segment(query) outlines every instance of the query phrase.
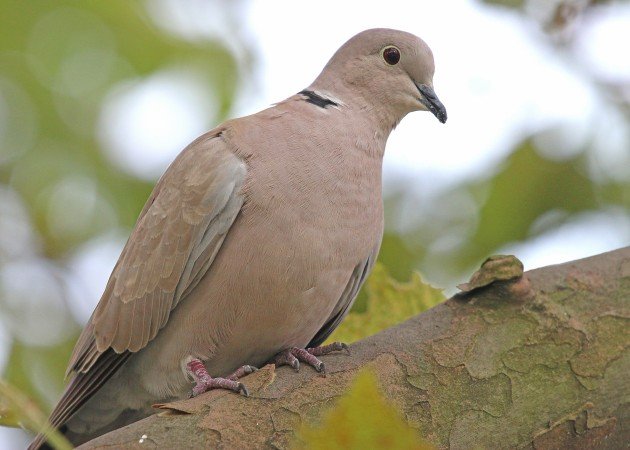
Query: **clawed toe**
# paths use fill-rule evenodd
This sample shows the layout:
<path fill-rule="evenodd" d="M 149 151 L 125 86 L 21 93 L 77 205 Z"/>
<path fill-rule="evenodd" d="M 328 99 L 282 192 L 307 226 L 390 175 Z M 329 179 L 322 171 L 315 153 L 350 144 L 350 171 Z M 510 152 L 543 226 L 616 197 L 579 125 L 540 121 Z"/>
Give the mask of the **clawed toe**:
<path fill-rule="evenodd" d="M 259 369 L 255 367 L 250 365 L 246 365 L 242 366 L 233 373 L 227 377 L 226 378 L 230 380 L 236 381 L 237 380 L 258 370 Z"/>
<path fill-rule="evenodd" d="M 281 352 L 274 358 L 273 362 L 276 366 L 289 365 L 297 372 L 299 372 L 300 366 L 300 361 L 312 366 L 317 372 L 323 373 L 325 367 L 323 362 L 319 360 L 316 356 L 310 353 L 306 349 L 294 348 L 287 349 Z"/>
<path fill-rule="evenodd" d="M 244 396 L 249 397 L 250 395 L 250 394 L 247 388 L 243 383 L 239 382 L 238 381 L 237 390 L 238 388 L 237 392 L 240 392 L 244 394 Z"/>
<path fill-rule="evenodd" d="M 276 366 L 281 366 L 286 365 L 290 366 L 297 372 L 299 372 L 300 366 L 299 361 L 293 351 L 298 349 L 294 348 L 290 348 L 285 350 L 284 350 L 277 354 L 272 361 Z"/>
<path fill-rule="evenodd" d="M 231 390 L 237 393 L 242 393 L 246 396 L 249 397 L 249 392 L 243 383 L 225 378 L 213 378 L 210 377 L 198 380 L 193 388 L 191 397 L 195 397 L 210 390 L 219 389 Z"/>
<path fill-rule="evenodd" d="M 238 381 L 241 378 L 258 370 L 255 366 L 245 365 L 239 368 L 232 374 L 224 378 L 212 378 L 207 371 L 202 361 L 196 358 L 192 358 L 187 364 L 188 372 L 196 383 L 192 390 L 190 397 L 195 397 L 203 393 L 213 389 L 225 389 L 248 396 L 251 395 L 244 384 Z M 348 347 L 345 343 L 337 342 L 321 346 L 304 349 L 295 347 L 283 350 L 276 355 L 271 362 L 277 366 L 288 365 L 292 367 L 298 373 L 300 369 L 300 362 L 305 363 L 312 367 L 319 373 L 325 376 L 326 372 L 325 364 L 318 357 L 334 352 L 343 351 L 350 353 Z"/>
<path fill-rule="evenodd" d="M 208 373 L 205 367 L 201 361 L 197 359 L 193 359 L 187 363 L 187 368 L 195 383 L 190 396 L 191 398 L 213 389 L 224 389 L 233 391 L 237 393 L 242 393 L 249 398 L 249 392 L 245 385 L 237 380 L 241 377 L 258 370 L 257 368 L 249 365 L 242 366 L 236 371 L 228 377 L 224 378 L 212 378 Z"/>
<path fill-rule="evenodd" d="M 326 355 L 333 352 L 340 351 L 345 351 L 349 356 L 350 352 L 348 345 L 342 342 L 335 342 L 322 346 L 314 347 L 305 349 L 310 353 L 315 356 L 321 356 Z"/>
<path fill-rule="evenodd" d="M 289 365 L 297 372 L 299 372 L 300 362 L 304 362 L 312 367 L 318 372 L 325 375 L 326 371 L 325 365 L 318 357 L 337 351 L 345 350 L 349 354 L 348 346 L 344 343 L 339 342 L 335 342 L 327 345 L 305 349 L 294 347 L 284 350 L 277 354 L 272 361 L 276 366 Z"/>

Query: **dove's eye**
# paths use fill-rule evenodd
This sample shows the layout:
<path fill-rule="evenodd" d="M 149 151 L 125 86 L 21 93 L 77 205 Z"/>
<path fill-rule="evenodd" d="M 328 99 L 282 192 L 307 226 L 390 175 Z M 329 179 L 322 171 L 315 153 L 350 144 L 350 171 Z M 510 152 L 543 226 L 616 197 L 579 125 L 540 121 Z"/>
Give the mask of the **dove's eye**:
<path fill-rule="evenodd" d="M 386 46 L 382 51 L 382 56 L 386 63 L 390 65 L 395 65 L 399 62 L 400 58 L 400 51 L 397 47 L 393 46 Z"/>

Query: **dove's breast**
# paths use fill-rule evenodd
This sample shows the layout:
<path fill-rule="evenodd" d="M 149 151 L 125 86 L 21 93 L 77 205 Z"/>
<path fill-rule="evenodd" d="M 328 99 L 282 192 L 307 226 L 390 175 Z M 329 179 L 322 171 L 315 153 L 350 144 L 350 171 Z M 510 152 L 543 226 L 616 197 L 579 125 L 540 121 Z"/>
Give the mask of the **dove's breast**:
<path fill-rule="evenodd" d="M 225 375 L 243 364 L 262 365 L 279 351 L 291 346 L 304 347 L 328 320 L 356 266 L 365 262 L 379 245 L 383 230 L 380 157 L 370 157 L 360 145 L 347 147 L 330 139 L 327 131 L 315 129 L 305 137 L 276 141 L 272 150 L 243 156 L 248 168 L 247 180 L 256 179 L 256 183 L 244 182 L 245 203 L 209 270 L 196 287 L 173 311 L 166 326 L 137 360 L 137 371 L 141 374 L 143 364 L 159 360 L 172 365 L 160 371 L 160 378 L 147 380 L 146 385 L 170 393 L 180 380 L 182 391 L 191 389 L 176 364 L 191 356 L 203 359 L 212 376 Z M 265 139 L 280 134 L 274 127 L 284 127 L 283 136 L 291 136 L 291 121 L 272 120 L 267 130 L 242 136 L 235 130 L 227 130 L 225 137 L 237 147 L 254 148 L 256 142 L 263 142 L 262 148 L 270 148 Z"/>

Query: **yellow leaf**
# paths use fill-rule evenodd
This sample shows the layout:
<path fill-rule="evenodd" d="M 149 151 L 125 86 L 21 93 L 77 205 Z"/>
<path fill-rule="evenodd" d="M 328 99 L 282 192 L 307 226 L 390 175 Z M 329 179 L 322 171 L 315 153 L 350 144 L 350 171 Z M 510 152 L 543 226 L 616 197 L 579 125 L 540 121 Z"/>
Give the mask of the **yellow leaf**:
<path fill-rule="evenodd" d="M 442 302 L 445 298 L 441 290 L 423 282 L 419 273 L 414 273 L 409 281 L 402 283 L 392 278 L 383 265 L 377 263 L 364 288 L 367 294 L 366 312 L 357 312 L 353 310 L 335 332 L 329 337 L 328 342 L 339 341 L 349 343 L 374 334 L 384 329 L 402 322 Z"/>

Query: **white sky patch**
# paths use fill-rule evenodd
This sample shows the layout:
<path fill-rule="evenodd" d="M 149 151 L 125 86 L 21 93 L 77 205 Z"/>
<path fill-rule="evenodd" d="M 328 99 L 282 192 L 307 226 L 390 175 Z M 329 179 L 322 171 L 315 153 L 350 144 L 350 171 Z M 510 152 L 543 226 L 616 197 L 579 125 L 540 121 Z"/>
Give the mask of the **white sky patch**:
<path fill-rule="evenodd" d="M 29 435 L 22 429 L 18 428 L 0 427 L 0 446 L 7 449 L 26 448 L 31 440 Z"/>
<path fill-rule="evenodd" d="M 627 55 L 630 41 L 630 3 L 617 3 L 610 5 L 604 5 L 597 8 L 597 13 L 593 14 L 590 21 L 585 22 L 577 38 L 576 55 L 582 59 L 585 65 L 597 76 L 611 82 L 628 82 L 630 78 L 630 59 Z"/>
<path fill-rule="evenodd" d="M 209 40 L 218 40 L 229 49 L 240 63 L 244 62 L 247 55 L 243 43 L 243 39 L 238 35 L 247 30 L 242 30 L 242 21 L 238 19 L 244 14 L 243 10 L 246 6 L 246 2 L 242 0 L 150 0 L 145 3 L 148 12 L 153 21 L 160 27 L 175 35 L 190 41 Z"/>
<path fill-rule="evenodd" d="M 0 371 L 4 374 L 4 369 L 9 359 L 12 341 L 12 335 L 6 327 L 0 327 Z"/>
<path fill-rule="evenodd" d="M 214 117 L 214 104 L 210 91 L 193 73 L 180 70 L 173 69 L 160 72 L 146 79 L 123 83 L 114 89 L 105 102 L 101 114 L 98 133 L 99 138 L 109 157 L 123 169 L 138 177 L 151 180 L 157 179 L 179 152 L 194 139 L 211 127 L 207 122 L 208 117 Z"/>
<path fill-rule="evenodd" d="M 31 256 L 39 250 L 40 240 L 33 228 L 27 208 L 20 197 L 18 193 L 11 188 L 6 186 L 0 186 L 0 265 L 4 261 L 26 256 Z"/>
<path fill-rule="evenodd" d="M 523 262 L 526 270 L 528 270 L 553 264 L 557 264 L 582 258 L 625 246 L 630 242 L 630 217 L 626 212 L 616 211 L 597 213 L 583 213 L 575 220 L 543 234 L 522 244 L 509 244 L 495 253 L 500 254 L 514 254 Z"/>
<path fill-rule="evenodd" d="M 514 143 L 533 132 L 561 122 L 572 128 L 585 126 L 594 107 L 593 97 L 586 84 L 547 55 L 551 51 L 532 39 L 532 25 L 515 12 L 488 7 L 463 0 L 451 2 L 407 2 L 395 0 L 387 2 L 387 10 L 397 12 L 383 16 L 383 3 L 350 1 L 343 2 L 321 1 L 317 8 L 336 12 L 326 18 L 326 32 L 322 34 L 321 21 L 305 19 L 303 9 L 286 0 L 276 0 L 267 2 L 252 2 L 249 12 L 250 26 L 257 37 L 260 54 L 260 96 L 244 106 L 240 113 L 250 113 L 298 92 L 312 82 L 338 47 L 355 33 L 371 27 L 399 28 L 419 35 L 432 47 L 436 62 L 435 88 L 437 94 L 446 106 L 450 118 L 444 126 L 428 113 L 414 113 L 405 118 L 389 139 L 384 169 L 394 168 L 410 172 L 432 172 L 438 179 L 451 180 L 471 175 L 482 171 L 505 155 Z"/>
<path fill-rule="evenodd" d="M 65 315 L 64 303 L 66 298 L 66 287 L 64 283 L 64 272 L 47 260 L 34 257 L 26 257 L 13 260 L 0 266 L 0 295 L 1 309 L 3 314 L 0 318 L 0 326 L 6 327 L 14 337 L 31 346 L 44 345 L 53 345 L 67 339 L 74 331 L 71 320 Z"/>
<path fill-rule="evenodd" d="M 129 231 L 118 230 L 118 231 L 94 238 L 79 247 L 69 259 L 67 265 L 73 276 L 67 277 L 71 287 L 71 294 L 69 298 L 72 303 L 71 311 L 79 323 L 86 323 L 92 313 L 104 291 L 109 277 L 124 246 Z"/>

